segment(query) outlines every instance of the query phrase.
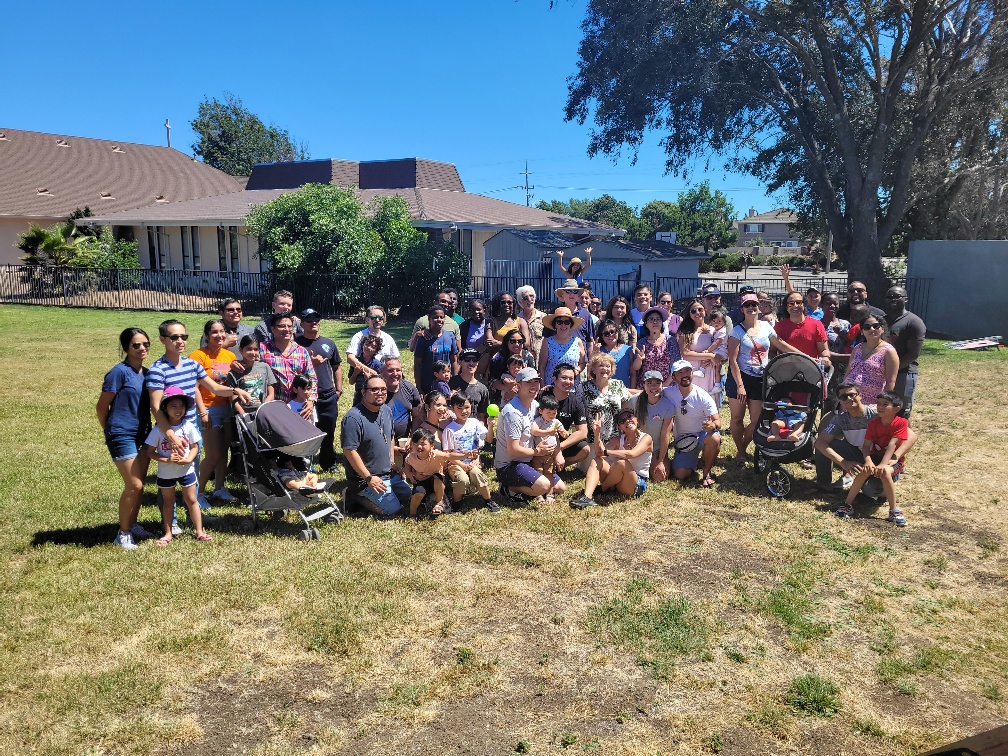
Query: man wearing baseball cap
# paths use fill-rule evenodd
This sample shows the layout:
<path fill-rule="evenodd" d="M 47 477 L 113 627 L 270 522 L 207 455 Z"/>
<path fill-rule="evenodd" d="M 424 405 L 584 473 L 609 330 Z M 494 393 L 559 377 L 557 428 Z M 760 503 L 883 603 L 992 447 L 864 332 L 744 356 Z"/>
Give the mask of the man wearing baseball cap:
<path fill-rule="evenodd" d="M 494 464 L 503 502 L 513 505 L 526 503 L 531 499 L 551 493 L 556 494 L 563 493 L 565 487 L 559 476 L 554 473 L 551 480 L 534 468 L 531 463 L 535 457 L 554 454 L 557 447 L 547 445 L 545 439 L 534 446 L 531 428 L 538 405 L 536 396 L 542 386 L 542 381 L 534 368 L 523 368 L 516 374 L 517 394 L 501 411 L 496 429 L 496 443 Z"/>
<path fill-rule="evenodd" d="M 693 475 L 702 456 L 701 484 L 705 489 L 714 486 L 716 481 L 711 471 L 720 450 L 720 414 L 714 401 L 708 393 L 692 383 L 693 367 L 687 360 L 679 360 L 672 365 L 673 384 L 664 390 L 665 395 L 678 409 L 674 423 L 674 445 L 675 451 L 672 462 L 672 472 L 674 477 L 681 482 Z"/>
<path fill-rule="evenodd" d="M 451 377 L 448 384 L 451 390 L 465 395 L 469 400 L 472 406 L 472 410 L 485 425 L 487 418 L 487 409 L 490 399 L 490 393 L 488 387 L 477 379 L 475 375 L 481 355 L 477 349 L 471 348 L 466 348 L 461 351 L 458 358 L 459 372 Z"/>

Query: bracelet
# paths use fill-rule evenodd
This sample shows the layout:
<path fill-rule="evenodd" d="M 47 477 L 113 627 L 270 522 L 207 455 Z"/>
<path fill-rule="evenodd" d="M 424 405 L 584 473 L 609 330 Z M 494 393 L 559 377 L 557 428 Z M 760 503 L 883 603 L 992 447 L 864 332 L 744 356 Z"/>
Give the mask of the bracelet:
<path fill-rule="evenodd" d="M 199 413 L 200 418 L 201 417 L 208 416 L 210 412 L 206 411 L 202 411 L 204 412 Z"/>

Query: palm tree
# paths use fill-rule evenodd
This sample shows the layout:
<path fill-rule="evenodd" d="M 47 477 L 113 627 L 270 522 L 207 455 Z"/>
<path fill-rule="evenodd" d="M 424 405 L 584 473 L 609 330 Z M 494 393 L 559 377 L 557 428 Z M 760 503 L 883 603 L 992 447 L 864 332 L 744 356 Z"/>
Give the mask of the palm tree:
<path fill-rule="evenodd" d="M 27 254 L 22 258 L 25 264 L 62 266 L 72 264 L 78 253 L 76 245 L 78 239 L 76 226 L 73 220 L 70 220 L 47 229 L 31 223 L 30 229 L 21 236 L 17 247 Z"/>

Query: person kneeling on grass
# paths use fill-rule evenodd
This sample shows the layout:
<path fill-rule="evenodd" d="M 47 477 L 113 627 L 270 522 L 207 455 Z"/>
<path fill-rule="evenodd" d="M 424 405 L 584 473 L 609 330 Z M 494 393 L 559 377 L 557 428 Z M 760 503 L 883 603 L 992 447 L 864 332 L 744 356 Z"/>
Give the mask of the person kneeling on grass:
<path fill-rule="evenodd" d="M 478 451 L 455 452 L 451 451 L 440 451 L 434 448 L 434 434 L 426 428 L 417 428 L 410 437 L 410 451 L 405 460 L 404 473 L 407 481 L 413 485 L 413 491 L 409 504 L 409 515 L 415 517 L 424 498 L 433 497 L 434 503 L 430 512 L 434 515 L 452 512 L 451 506 L 445 499 L 445 487 L 444 466 L 448 461 L 461 460 L 469 461 L 478 457 Z"/>
<path fill-rule="evenodd" d="M 581 509 L 598 506 L 593 497 L 597 486 L 603 492 L 613 491 L 627 497 L 639 497 L 646 491 L 652 455 L 653 441 L 651 436 L 639 429 L 635 412 L 630 409 L 623 409 L 616 415 L 616 422 L 620 432 L 603 447 L 601 430 L 602 420 L 599 414 L 593 420 L 595 455 L 587 472 L 584 494 L 571 501 L 571 507 Z"/>
<path fill-rule="evenodd" d="M 158 463 L 157 484 L 162 496 L 162 514 L 165 532 L 163 537 L 157 541 L 158 545 L 167 546 L 172 540 L 172 522 L 174 513 L 176 485 L 181 485 L 184 499 L 198 541 L 211 541 L 211 536 L 203 531 L 201 514 L 197 498 L 197 479 L 194 462 L 199 454 L 201 436 L 192 422 L 185 419 L 185 414 L 195 406 L 195 400 L 176 386 L 170 386 L 163 391 L 160 407 L 167 417 L 177 443 L 173 445 L 165 433 L 156 426 L 146 439 L 150 457 Z"/>
<path fill-rule="evenodd" d="M 442 449 L 447 452 L 477 452 L 477 456 L 469 460 L 453 460 L 447 464 L 447 474 L 452 486 L 452 499 L 454 504 L 460 504 L 468 487 L 472 486 L 476 488 L 491 513 L 500 513 L 500 507 L 492 498 L 488 482 L 482 470 L 478 452 L 485 442 L 493 438 L 495 418 L 489 416 L 487 426 L 472 416 L 473 406 L 469 398 L 460 392 L 455 392 L 448 403 L 456 418 L 442 430 Z"/>
<path fill-rule="evenodd" d="M 863 464 L 856 474 L 843 506 L 837 509 L 835 513 L 838 517 L 846 519 L 852 516 L 854 500 L 868 479 L 874 477 L 881 480 L 884 494 L 889 506 L 888 520 L 900 527 L 906 526 L 907 522 L 902 512 L 897 506 L 894 483 L 905 468 L 905 457 L 900 454 L 910 442 L 908 420 L 898 416 L 903 404 L 902 397 L 890 391 L 883 391 L 877 397 L 878 416 L 869 421 L 862 450 Z"/>

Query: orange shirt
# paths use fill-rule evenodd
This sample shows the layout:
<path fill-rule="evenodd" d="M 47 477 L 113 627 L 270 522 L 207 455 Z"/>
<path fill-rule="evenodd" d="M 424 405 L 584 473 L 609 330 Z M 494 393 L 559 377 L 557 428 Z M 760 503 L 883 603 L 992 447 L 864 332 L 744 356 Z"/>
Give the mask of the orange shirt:
<path fill-rule="evenodd" d="M 201 365 L 206 371 L 209 377 L 218 383 L 223 384 L 230 370 L 231 365 L 236 359 L 235 354 L 226 349 L 220 349 L 212 358 L 208 349 L 197 349 L 188 356 Z M 202 386 L 197 386 L 206 407 L 215 406 L 227 406 L 230 402 L 230 397 L 219 397 Z"/>

